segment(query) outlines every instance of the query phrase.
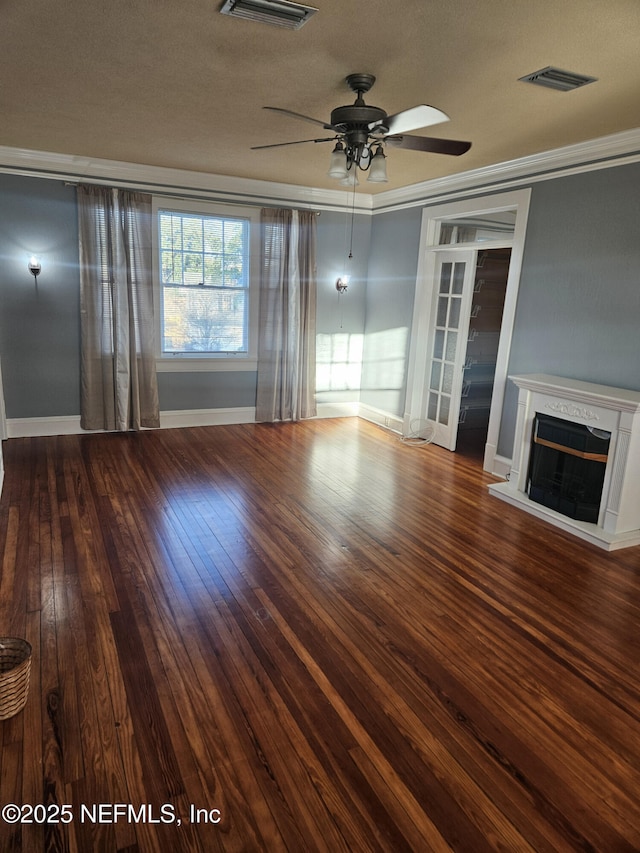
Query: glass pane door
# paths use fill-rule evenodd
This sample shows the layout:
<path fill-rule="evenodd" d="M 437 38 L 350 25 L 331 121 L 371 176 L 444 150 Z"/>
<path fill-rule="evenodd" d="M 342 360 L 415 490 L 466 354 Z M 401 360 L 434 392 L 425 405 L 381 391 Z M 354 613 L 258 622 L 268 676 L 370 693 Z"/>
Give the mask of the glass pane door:
<path fill-rule="evenodd" d="M 450 449 L 455 449 L 462 383 L 463 362 L 466 348 L 466 340 L 469 321 L 469 309 L 473 286 L 473 278 L 475 270 L 476 252 L 440 252 L 436 269 L 436 288 L 433 321 L 431 333 L 430 362 L 428 371 L 427 420 L 436 427 L 434 442 Z"/>

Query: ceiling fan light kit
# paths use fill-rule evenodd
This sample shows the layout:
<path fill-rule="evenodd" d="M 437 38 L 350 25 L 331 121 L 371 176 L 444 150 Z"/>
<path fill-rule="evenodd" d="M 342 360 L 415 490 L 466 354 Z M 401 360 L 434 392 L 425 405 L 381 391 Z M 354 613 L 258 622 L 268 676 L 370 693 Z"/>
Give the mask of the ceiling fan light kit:
<path fill-rule="evenodd" d="M 332 178 L 344 181 L 348 176 L 346 153 L 343 145 L 341 141 L 338 141 L 335 146 L 332 152 L 329 168 L 327 175 Z"/>
<path fill-rule="evenodd" d="M 345 187 L 355 187 L 359 186 L 359 181 L 357 171 L 355 168 L 349 171 L 348 171 L 345 177 L 338 182 Z"/>
<path fill-rule="evenodd" d="M 379 144 L 372 158 L 367 179 L 369 182 L 378 183 L 384 183 L 388 182 L 386 166 L 386 157 L 383 150 L 382 145 Z"/>
<path fill-rule="evenodd" d="M 450 120 L 445 113 L 429 105 L 419 105 L 390 116 L 382 108 L 365 104 L 363 95 L 370 90 L 376 79 L 374 75 L 365 73 L 347 75 L 346 83 L 356 95 L 354 104 L 337 107 L 331 113 L 330 121 L 326 123 L 320 120 L 282 108 L 269 106 L 264 108 L 312 123 L 333 132 L 335 136 L 256 146 L 253 150 L 308 143 L 335 142 L 329 165 L 328 176 L 339 180 L 342 185 L 355 186 L 359 184 L 357 170 L 368 172 L 367 181 L 374 183 L 384 183 L 388 181 L 384 145 L 426 152 L 458 156 L 469 150 L 471 142 L 407 135 L 407 131 L 418 129 Z"/>

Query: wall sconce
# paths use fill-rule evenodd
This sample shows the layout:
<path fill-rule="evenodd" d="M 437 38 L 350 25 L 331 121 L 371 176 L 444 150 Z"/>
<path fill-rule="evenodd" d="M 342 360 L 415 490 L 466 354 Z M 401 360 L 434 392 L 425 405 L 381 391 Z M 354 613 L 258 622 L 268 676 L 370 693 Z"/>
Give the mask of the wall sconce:
<path fill-rule="evenodd" d="M 34 256 L 32 256 L 29 261 L 28 268 L 30 272 L 34 277 L 37 282 L 37 278 L 41 271 L 41 264 L 38 259 Z"/>
<path fill-rule="evenodd" d="M 336 288 L 339 293 L 342 294 L 346 292 L 350 279 L 349 275 L 344 275 L 337 278 L 336 283 Z"/>

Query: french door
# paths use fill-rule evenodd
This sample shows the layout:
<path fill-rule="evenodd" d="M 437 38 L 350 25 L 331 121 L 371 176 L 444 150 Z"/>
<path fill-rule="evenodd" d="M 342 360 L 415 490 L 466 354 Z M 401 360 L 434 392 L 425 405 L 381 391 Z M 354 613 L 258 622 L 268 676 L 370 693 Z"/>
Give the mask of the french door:
<path fill-rule="evenodd" d="M 424 397 L 427 411 L 423 415 L 434 432 L 433 442 L 453 451 L 456 446 L 470 314 L 478 251 L 472 250 L 437 251 L 431 327 L 429 338 L 429 352 L 426 376 L 427 392 Z"/>
<path fill-rule="evenodd" d="M 499 457 L 497 452 L 506 390 L 509 358 L 525 239 L 531 190 L 526 189 L 427 207 L 423 212 L 407 375 L 407 389 L 403 426 L 404 435 L 424 434 L 447 448 L 455 449 L 463 383 L 466 340 L 473 297 L 473 282 L 477 263 L 475 249 L 487 250 L 507 247 L 511 250 L 496 359 L 483 466 L 485 470 L 504 475 L 509 472 L 510 460 Z M 461 240 L 470 240 L 472 234 L 467 230 L 455 235 L 441 226 L 461 225 L 479 229 L 483 238 L 461 245 Z M 450 290 L 448 284 L 449 269 L 441 265 L 463 263 L 463 293 L 451 292 L 459 287 L 460 269 L 450 271 L 457 284 Z M 456 321 L 455 313 L 449 316 L 450 303 L 459 302 L 460 313 L 456 328 L 451 321 Z M 439 302 L 441 296 L 446 299 L 446 321 L 442 323 L 445 302 Z"/>

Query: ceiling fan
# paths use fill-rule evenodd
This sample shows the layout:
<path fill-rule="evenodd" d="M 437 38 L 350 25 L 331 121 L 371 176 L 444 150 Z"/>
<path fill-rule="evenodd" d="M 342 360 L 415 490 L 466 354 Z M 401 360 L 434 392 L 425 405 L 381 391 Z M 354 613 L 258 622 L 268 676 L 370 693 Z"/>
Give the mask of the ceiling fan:
<path fill-rule="evenodd" d="M 376 79 L 372 74 L 359 73 L 348 75 L 345 82 L 356 95 L 356 101 L 351 105 L 341 106 L 332 110 L 330 121 L 326 122 L 282 108 L 269 106 L 264 108 L 318 125 L 333 132 L 332 136 L 266 145 L 253 146 L 252 150 L 264 149 L 308 143 L 335 142 L 328 174 L 346 184 L 357 185 L 357 170 L 367 171 L 369 182 L 387 182 L 384 145 L 426 152 L 459 156 L 469 150 L 471 142 L 409 135 L 406 132 L 448 121 L 449 117 L 443 112 L 431 106 L 420 105 L 389 116 L 383 109 L 365 104 L 363 95 L 371 89 Z"/>

